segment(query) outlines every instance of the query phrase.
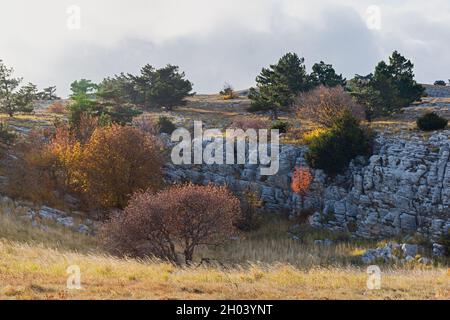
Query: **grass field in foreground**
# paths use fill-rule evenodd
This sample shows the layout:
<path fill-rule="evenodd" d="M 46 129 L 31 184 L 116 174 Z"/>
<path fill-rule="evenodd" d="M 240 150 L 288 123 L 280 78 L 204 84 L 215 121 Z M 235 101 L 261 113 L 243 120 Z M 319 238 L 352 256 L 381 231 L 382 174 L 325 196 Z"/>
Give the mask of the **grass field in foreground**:
<path fill-rule="evenodd" d="M 233 267 L 207 266 L 182 268 L 158 261 L 141 261 L 120 259 L 103 254 L 96 247 L 95 239 L 75 234 L 56 226 L 34 227 L 22 221 L 0 214 L 0 299 L 450 299 L 448 269 L 441 267 L 418 267 L 402 268 L 398 266 L 386 267 L 382 271 L 381 290 L 369 291 L 366 284 L 368 277 L 365 267 L 347 266 L 310 267 L 317 258 L 310 257 L 307 264 L 299 263 L 297 268 L 287 263 L 272 263 L 268 264 L 248 263 L 244 265 L 233 264 Z M 66 285 L 68 277 L 67 268 L 74 265 L 79 266 L 81 273 L 82 290 L 68 290 Z M 310 250 L 298 256 L 297 259 L 307 259 L 307 255 L 317 255 L 317 251 Z M 264 231 L 257 236 L 264 237 Z M 338 252 L 344 252 L 342 248 Z"/>
<path fill-rule="evenodd" d="M 382 274 L 381 290 L 369 291 L 366 286 L 367 276 L 364 268 L 314 268 L 304 271 L 285 265 L 275 265 L 268 267 L 255 265 L 244 268 L 223 269 L 202 267 L 196 268 L 179 268 L 167 263 L 147 261 L 122 260 L 106 256 L 63 252 L 34 245 L 27 245 L 0 241 L 0 299 L 449 299 L 449 275 L 446 269 L 414 270 L 402 270 L 398 269 L 384 270 Z M 65 269 L 72 265 L 80 266 L 82 290 L 67 290 L 66 285 L 68 276 Z"/>

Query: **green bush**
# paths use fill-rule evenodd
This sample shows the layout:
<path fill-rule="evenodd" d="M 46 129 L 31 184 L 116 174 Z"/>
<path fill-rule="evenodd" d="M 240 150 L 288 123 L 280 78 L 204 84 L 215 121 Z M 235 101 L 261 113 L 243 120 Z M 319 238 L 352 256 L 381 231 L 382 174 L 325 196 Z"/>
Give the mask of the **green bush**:
<path fill-rule="evenodd" d="M 366 156 L 370 154 L 371 150 L 371 136 L 362 129 L 359 125 L 359 121 L 352 116 L 348 111 L 344 115 L 337 119 L 333 127 L 323 133 L 312 139 L 306 157 L 307 162 L 312 168 L 324 170 L 328 175 L 334 175 L 344 172 L 351 160 L 360 155 Z"/>
<path fill-rule="evenodd" d="M 421 117 L 417 119 L 417 125 L 419 129 L 423 131 L 427 131 L 440 130 L 445 128 L 448 124 L 448 120 L 445 119 L 433 112 L 429 113 L 427 113 Z"/>
<path fill-rule="evenodd" d="M 175 125 L 168 117 L 164 116 L 160 116 L 157 124 L 159 129 L 159 132 L 162 133 L 171 134 L 176 130 L 176 126 Z"/>
<path fill-rule="evenodd" d="M 278 120 L 272 123 L 271 130 L 276 130 L 278 129 L 280 133 L 287 133 L 287 132 L 289 128 L 289 123 L 284 121 Z"/>
<path fill-rule="evenodd" d="M 446 82 L 443 80 L 438 80 L 434 82 L 434 85 L 437 86 L 446 86 Z"/>

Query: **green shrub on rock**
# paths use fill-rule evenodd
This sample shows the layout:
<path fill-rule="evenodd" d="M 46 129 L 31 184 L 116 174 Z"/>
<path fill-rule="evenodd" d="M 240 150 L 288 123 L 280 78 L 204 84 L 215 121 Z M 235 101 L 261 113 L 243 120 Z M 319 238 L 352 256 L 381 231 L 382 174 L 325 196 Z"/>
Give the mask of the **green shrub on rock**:
<path fill-rule="evenodd" d="M 311 142 L 306 157 L 308 164 L 315 169 L 321 169 L 330 175 L 334 175 L 344 172 L 351 160 L 360 155 L 364 156 L 370 154 L 371 150 L 371 136 L 360 127 L 359 121 L 347 111 L 344 115 L 337 119 L 333 127 L 314 138 Z"/>
<path fill-rule="evenodd" d="M 159 129 L 159 132 L 162 133 L 171 134 L 176 130 L 176 126 L 168 117 L 164 116 L 160 116 L 160 117 L 157 124 Z"/>
<path fill-rule="evenodd" d="M 429 131 L 445 129 L 446 128 L 448 124 L 448 120 L 445 119 L 433 112 L 430 112 L 417 119 L 417 125 L 420 130 L 425 131 Z"/>
<path fill-rule="evenodd" d="M 271 130 L 279 130 L 279 133 L 287 133 L 287 132 L 289 129 L 289 123 L 284 121 L 278 120 L 272 123 Z"/>

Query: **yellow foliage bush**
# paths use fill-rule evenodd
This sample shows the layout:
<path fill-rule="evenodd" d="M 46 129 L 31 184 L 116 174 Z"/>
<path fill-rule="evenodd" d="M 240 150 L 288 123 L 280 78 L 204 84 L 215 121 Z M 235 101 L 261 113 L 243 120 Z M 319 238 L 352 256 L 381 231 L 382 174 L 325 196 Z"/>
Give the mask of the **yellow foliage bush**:
<path fill-rule="evenodd" d="M 327 129 L 322 128 L 318 128 L 311 131 L 309 131 L 303 134 L 302 138 L 304 143 L 307 144 L 311 143 L 314 139 L 320 136 L 326 132 L 327 132 Z"/>

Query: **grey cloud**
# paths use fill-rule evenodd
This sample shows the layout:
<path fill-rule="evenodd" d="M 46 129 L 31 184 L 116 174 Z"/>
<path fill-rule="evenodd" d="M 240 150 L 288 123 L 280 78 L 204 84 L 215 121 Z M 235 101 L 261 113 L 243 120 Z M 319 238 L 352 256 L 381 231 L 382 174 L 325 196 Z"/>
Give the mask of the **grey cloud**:
<path fill-rule="evenodd" d="M 0 21 L 0 37 L 6 41 L 0 42 L 0 59 L 4 59 L 7 64 L 15 67 L 19 75 L 42 86 L 57 84 L 59 95 L 67 95 L 71 81 L 84 77 L 99 82 L 103 77 L 122 72 L 136 73 L 142 65 L 149 63 L 159 67 L 169 63 L 178 64 L 195 86 L 196 92 L 217 92 L 225 81 L 232 83 L 235 88 L 245 88 L 254 84 L 254 79 L 263 67 L 275 62 L 284 52 L 293 51 L 305 57 L 308 68 L 314 63 L 323 60 L 332 64 L 347 77 L 371 72 L 378 61 L 386 58 L 392 51 L 397 49 L 415 62 L 418 81 L 427 82 L 448 77 L 450 39 L 450 6 L 446 0 L 431 0 L 425 4 L 420 0 L 402 1 L 367 1 L 345 0 L 334 1 L 266 0 L 241 3 L 235 1 L 226 6 L 220 1 L 195 0 L 188 4 L 183 0 L 182 10 L 176 1 L 135 1 L 132 6 L 124 6 L 122 2 L 114 0 L 93 3 L 85 0 L 80 0 L 85 16 L 83 28 L 79 33 L 65 30 L 65 7 L 70 1 L 56 3 L 44 0 L 39 4 L 33 4 L 34 15 L 24 10 L 24 1 L 17 0 L 16 4 L 4 4 L 6 10 L 10 7 L 10 16 Z M 378 31 L 368 30 L 362 17 L 366 6 L 379 2 L 383 12 L 383 28 Z M 12 31 L 7 29 L 7 23 L 13 23 L 16 16 L 23 22 Z"/>

